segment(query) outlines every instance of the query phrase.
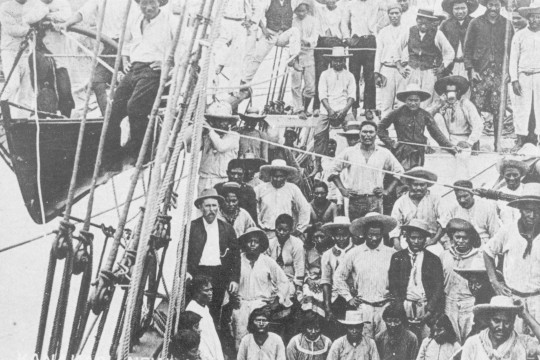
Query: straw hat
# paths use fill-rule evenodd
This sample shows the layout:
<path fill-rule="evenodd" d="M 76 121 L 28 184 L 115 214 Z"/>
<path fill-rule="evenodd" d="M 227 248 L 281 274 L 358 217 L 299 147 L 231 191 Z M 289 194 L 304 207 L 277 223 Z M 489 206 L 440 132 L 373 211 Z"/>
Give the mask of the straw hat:
<path fill-rule="evenodd" d="M 520 209 L 522 205 L 528 204 L 532 203 L 540 206 L 540 183 L 528 183 L 523 185 L 523 190 L 521 195 L 519 198 L 508 203 L 507 206 Z"/>
<path fill-rule="evenodd" d="M 439 17 L 435 15 L 433 10 L 427 9 L 418 9 L 417 14 L 417 18 L 420 17 L 421 17 L 433 20 L 439 20 Z"/>
<path fill-rule="evenodd" d="M 524 7 L 518 9 L 519 14 L 523 17 L 526 18 L 530 15 L 535 14 L 540 14 L 540 1 L 537 1 L 533 0 L 530 6 Z"/>
<path fill-rule="evenodd" d="M 519 171 L 521 178 L 527 173 L 529 169 L 529 165 L 523 161 L 522 161 L 520 156 L 505 157 L 500 159 L 496 164 L 496 169 L 502 176 L 506 168 L 515 168 Z"/>
<path fill-rule="evenodd" d="M 272 161 L 271 165 L 267 165 L 261 166 L 260 170 L 260 174 L 261 178 L 268 179 L 270 178 L 270 174 L 274 171 L 280 170 L 287 173 L 288 178 L 292 178 L 298 175 L 298 170 L 295 168 L 287 165 L 285 160 L 280 159 L 276 159 Z"/>
<path fill-rule="evenodd" d="M 400 226 L 402 230 L 413 231 L 419 231 L 429 237 L 433 236 L 433 233 L 429 225 L 426 221 L 418 219 L 412 219 L 408 224 Z"/>
<path fill-rule="evenodd" d="M 223 121 L 223 120 L 227 121 L 236 122 L 238 119 L 238 117 L 232 114 L 232 109 L 230 104 L 226 102 L 221 101 L 217 101 L 209 105 L 204 115 L 207 120 L 216 120 Z"/>
<path fill-rule="evenodd" d="M 325 57 L 332 58 L 347 58 L 353 56 L 349 54 L 347 49 L 344 47 L 333 47 L 332 49 L 332 53 L 330 54 L 326 54 L 322 55 Z"/>
<path fill-rule="evenodd" d="M 224 203 L 224 198 L 218 194 L 216 189 L 212 188 L 209 189 L 204 189 L 201 193 L 199 197 L 194 201 L 195 207 L 199 207 L 201 203 L 202 202 L 207 199 L 214 199 L 218 200 L 220 206 Z"/>
<path fill-rule="evenodd" d="M 460 231 L 464 231 L 468 233 L 471 238 L 471 243 L 473 247 L 478 248 L 481 246 L 481 239 L 479 234 L 472 224 L 465 220 L 458 218 L 452 218 L 448 223 L 445 230 L 447 234 L 451 237 L 455 232 Z"/>
<path fill-rule="evenodd" d="M 421 166 L 418 166 L 411 169 L 404 173 L 404 175 L 406 175 L 418 178 L 429 180 L 435 182 L 438 180 L 438 176 L 434 173 Z M 413 181 L 413 179 L 411 179 L 403 177 L 402 181 L 409 183 Z M 429 188 L 435 184 L 431 183 L 427 183 Z"/>
<path fill-rule="evenodd" d="M 479 4 L 477 0 L 443 0 L 441 5 L 442 9 L 450 15 L 453 15 L 453 8 L 454 4 L 466 2 L 467 7 L 468 9 L 468 13 L 469 15 L 475 11 L 476 11 L 479 6 Z"/>
<path fill-rule="evenodd" d="M 439 96 L 446 92 L 447 85 L 455 85 L 460 94 L 465 94 L 469 88 L 469 83 L 467 79 L 462 76 L 456 75 L 447 76 L 437 80 L 434 86 L 434 89 Z"/>
<path fill-rule="evenodd" d="M 334 218 L 334 222 L 330 223 L 323 224 L 321 228 L 321 230 L 326 231 L 330 231 L 335 229 L 344 228 L 348 230 L 351 225 L 351 223 L 348 217 L 346 216 L 337 216 Z"/>
<path fill-rule="evenodd" d="M 413 95 L 417 95 L 420 97 L 421 101 L 425 101 L 431 97 L 430 93 L 427 92 L 421 89 L 419 85 L 415 83 L 410 83 L 412 84 L 407 85 L 406 89 L 397 93 L 396 97 L 397 97 L 399 101 L 404 102 L 406 101 L 408 96 Z"/>
<path fill-rule="evenodd" d="M 336 133 L 337 135 L 347 137 L 345 136 L 354 135 L 359 135 L 360 133 L 361 122 L 359 121 L 349 121 L 345 126 L 345 130 L 340 131 Z"/>
<path fill-rule="evenodd" d="M 338 319 L 339 322 L 345 325 L 358 325 L 366 323 L 370 323 L 370 322 L 365 315 L 365 313 L 361 311 L 355 310 L 354 311 L 348 310 L 350 311 L 346 311 L 345 319 L 344 320 L 340 320 Z"/>
<path fill-rule="evenodd" d="M 261 253 L 263 253 L 268 249 L 269 245 L 269 241 L 267 236 L 265 232 L 257 227 L 252 227 L 247 229 L 245 233 L 238 238 L 238 242 L 239 242 L 241 248 L 245 248 L 245 243 L 254 236 L 258 238 L 260 242 L 260 247 Z"/>
<path fill-rule="evenodd" d="M 454 268 L 453 270 L 459 275 L 468 280 L 473 276 L 485 276 L 487 280 L 487 272 L 484 261 L 483 257 L 475 256 L 470 263 L 469 267 L 465 268 Z"/>
<path fill-rule="evenodd" d="M 240 114 L 240 119 L 245 120 L 260 121 L 265 119 L 266 115 L 261 114 L 260 110 L 252 107 L 248 107 L 250 108 L 247 108 L 244 114 Z"/>
<path fill-rule="evenodd" d="M 364 227 L 369 224 L 375 222 L 380 222 L 383 226 L 383 233 L 387 234 L 394 229 L 397 225 L 397 221 L 390 216 L 380 214 L 376 212 L 370 212 L 361 218 L 355 219 L 350 227 L 351 233 L 357 236 L 362 236 Z"/>
<path fill-rule="evenodd" d="M 491 298 L 490 304 L 483 304 L 475 305 L 473 309 L 474 314 L 478 316 L 483 315 L 488 315 L 494 312 L 501 311 L 505 311 L 509 312 L 513 314 L 517 314 L 520 310 L 520 306 L 516 305 L 511 297 L 499 295 Z"/>

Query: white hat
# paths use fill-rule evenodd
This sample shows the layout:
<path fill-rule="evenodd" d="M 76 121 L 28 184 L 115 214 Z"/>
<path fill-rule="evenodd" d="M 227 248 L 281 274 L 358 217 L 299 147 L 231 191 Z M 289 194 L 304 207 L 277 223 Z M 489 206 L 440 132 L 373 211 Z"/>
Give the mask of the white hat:
<path fill-rule="evenodd" d="M 289 179 L 297 176 L 298 172 L 296 168 L 287 165 L 285 160 L 281 159 L 276 159 L 272 161 L 271 165 L 265 165 L 261 166 L 260 171 L 260 177 L 264 179 L 269 179 L 272 171 L 280 170 L 287 173 Z"/>
<path fill-rule="evenodd" d="M 499 295 L 492 297 L 489 304 L 481 304 L 474 306 L 473 311 L 475 315 L 479 315 L 488 314 L 492 312 L 499 311 L 507 311 L 515 314 L 519 312 L 520 306 L 515 304 L 513 299 L 511 297 Z"/>
<path fill-rule="evenodd" d="M 370 223 L 377 222 L 381 223 L 383 226 L 382 233 L 388 233 L 394 229 L 397 225 L 397 221 L 393 217 L 385 215 L 380 214 L 376 212 L 370 212 L 363 217 L 354 220 L 350 228 L 351 231 L 354 235 L 361 236 L 363 235 L 363 230 L 366 225 Z"/>
<path fill-rule="evenodd" d="M 322 55 L 325 57 L 334 58 L 345 58 L 353 56 L 349 54 L 347 49 L 344 47 L 333 47 L 332 50 L 332 54 L 326 54 Z"/>
<path fill-rule="evenodd" d="M 333 222 L 322 225 L 321 229 L 325 231 L 340 228 L 346 228 L 348 231 L 351 224 L 351 223 L 348 217 L 346 216 L 336 216 Z"/>
<path fill-rule="evenodd" d="M 370 323 L 370 321 L 366 320 L 366 317 L 364 312 L 356 310 L 353 311 L 348 311 L 347 310 L 346 315 L 344 320 L 337 320 L 341 323 L 345 325 L 359 325 L 365 323 Z"/>

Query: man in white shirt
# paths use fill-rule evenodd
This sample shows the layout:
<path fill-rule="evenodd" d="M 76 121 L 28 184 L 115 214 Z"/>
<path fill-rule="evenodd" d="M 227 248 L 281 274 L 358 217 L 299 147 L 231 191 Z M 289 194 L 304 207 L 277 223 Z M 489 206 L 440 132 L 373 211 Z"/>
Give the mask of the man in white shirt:
<path fill-rule="evenodd" d="M 513 92 L 515 96 L 513 105 L 514 113 L 513 117 L 514 121 L 515 132 L 517 136 L 516 145 L 514 149 L 516 151 L 524 145 L 529 134 L 529 122 L 532 117 L 536 120 L 535 129 L 535 134 L 540 136 L 540 111 L 537 107 L 540 102 L 540 67 L 536 61 L 540 55 L 539 47 L 540 41 L 540 4 L 532 4 L 531 7 L 522 8 L 518 10 L 523 17 L 528 19 L 529 26 L 526 28 L 517 32 L 513 38 L 512 43 L 509 62 L 509 72 L 512 83 Z"/>
<path fill-rule="evenodd" d="M 208 307 L 215 323 L 220 323 L 221 306 L 226 292 L 237 293 L 240 276 L 240 252 L 236 235 L 234 228 L 225 221 L 218 217 L 219 206 L 223 206 L 224 200 L 215 189 L 207 189 L 195 200 L 195 205 L 201 211 L 202 216 L 192 221 L 189 238 L 187 271 L 191 276 L 202 275 L 210 276 L 213 289 L 213 295 Z"/>
<path fill-rule="evenodd" d="M 498 171 L 501 177 L 503 177 L 505 185 L 499 190 L 504 193 L 517 196 L 522 196 L 523 186 L 521 179 L 528 172 L 529 168 L 528 164 L 523 161 L 522 162 L 520 157 L 506 157 L 499 160 L 496 165 Z M 519 210 L 507 206 L 507 201 L 498 200 L 497 203 L 497 208 L 502 224 L 506 226 L 512 225 L 519 219 L 520 215 Z"/>
<path fill-rule="evenodd" d="M 328 55 L 332 53 L 332 48 L 336 46 L 344 46 L 343 37 L 341 30 L 341 23 L 343 20 L 343 13 L 346 3 L 338 0 L 325 0 L 324 4 L 316 3 L 315 8 L 316 16 L 318 20 L 319 27 L 319 36 L 317 42 L 317 47 L 314 54 L 315 68 L 315 88 L 318 89 L 319 80 L 323 71 L 327 70 L 332 60 L 323 55 Z M 313 112 L 314 116 L 318 116 L 320 111 L 320 96 L 316 90 L 313 103 Z"/>
<path fill-rule="evenodd" d="M 130 138 L 128 152 L 137 154 L 141 146 L 150 114 L 159 86 L 162 66 L 172 45 L 176 29 L 177 19 L 170 11 L 164 8 L 160 8 L 162 0 L 141 0 L 139 4 L 141 12 L 138 16 L 132 18 L 127 27 L 124 46 L 122 52 L 124 70 L 126 74 L 120 82 L 114 96 L 106 145 L 106 154 L 112 154 L 120 150 L 120 124 L 124 117 L 128 116 L 130 125 Z"/>
<path fill-rule="evenodd" d="M 122 28 L 123 16 L 126 6 L 127 0 L 116 0 L 112 1 L 107 1 L 103 23 L 102 34 L 117 42 L 120 37 Z M 101 113 L 105 114 L 107 103 L 107 89 L 112 79 L 112 72 L 99 63 L 96 66 L 94 77 L 92 80 L 92 88 L 95 94 Z M 95 21 L 101 12 L 101 10 L 105 4 L 104 0 L 87 0 L 84 4 L 71 18 L 61 25 L 61 29 L 66 29 L 83 21 L 89 23 Z M 117 51 L 112 47 L 105 44 L 100 55 L 116 55 Z M 112 67 L 114 67 L 115 57 L 104 57 L 100 59 Z M 135 6 L 131 6 L 130 16 L 140 15 L 140 11 Z M 167 0 L 159 0 L 165 2 Z"/>
<path fill-rule="evenodd" d="M 377 87 L 380 88 L 379 92 L 378 103 L 380 103 L 381 116 L 383 117 L 393 110 L 397 92 L 403 87 L 404 82 L 404 78 L 399 72 L 396 64 L 400 59 L 400 53 L 395 41 L 397 40 L 407 28 L 401 25 L 402 8 L 399 3 L 388 4 L 387 10 L 390 23 L 391 24 L 381 29 L 377 36 L 377 47 L 375 57 L 375 82 Z"/>
<path fill-rule="evenodd" d="M 364 238 L 365 243 L 356 247 L 349 252 L 341 262 L 334 277 L 336 292 L 347 301 L 349 306 L 365 313 L 369 319 L 370 325 L 364 327 L 364 334 L 373 339 L 387 328 L 382 318 L 382 313 L 389 300 L 389 282 L 388 273 L 392 256 L 396 251 L 383 244 L 383 237 L 396 227 L 397 223 L 392 217 L 375 213 L 368 213 L 365 217 L 352 221 L 351 230 L 353 235 Z M 353 284 L 347 284 L 349 277 L 353 277 Z"/>
<path fill-rule="evenodd" d="M 40 21 L 47 13 L 37 0 L 12 0 L 1 3 L 0 8 L 1 42 L 0 46 L 2 62 L 2 69 L 5 77 L 7 78 L 13 69 L 11 77 L 5 85 L 4 91 L 2 95 L 2 100 L 7 100 L 16 104 L 33 108 L 32 101 L 33 92 L 31 84 L 29 64 L 29 56 L 32 44 L 24 50 L 20 58 L 15 65 L 15 61 L 21 45 L 25 39 L 30 30 L 32 25 Z M 28 117 L 28 112 L 20 112 L 15 110 L 11 113 L 13 117 Z"/>
<path fill-rule="evenodd" d="M 400 4 L 400 5 L 402 9 L 401 24 L 407 29 L 411 27 L 416 25 L 416 20 L 418 9 L 417 7 L 410 4 L 410 0 L 397 0 L 398 4 Z"/>
<path fill-rule="evenodd" d="M 330 133 L 330 127 L 337 127 L 346 122 L 354 121 L 354 117 L 349 111 L 353 105 L 356 98 L 356 81 L 352 73 L 346 69 L 346 59 L 351 57 L 344 47 L 334 47 L 331 54 L 323 55 L 331 60 L 331 67 L 323 72 L 319 80 L 318 90 L 318 94 L 323 106 L 321 113 L 317 121 L 317 125 L 314 132 L 314 152 L 323 155 L 327 153 L 327 150 Z M 321 166 L 321 159 L 317 156 L 315 168 L 320 170 Z"/>
<path fill-rule="evenodd" d="M 286 160 L 276 159 L 269 165 L 265 165 L 260 168 L 260 172 L 261 178 L 270 180 L 270 182 L 258 185 L 255 190 L 258 207 L 258 223 L 272 240 L 275 236 L 275 222 L 278 216 L 282 214 L 286 214 L 292 216 L 296 221 L 296 226 L 292 230 L 294 235 L 302 234 L 309 225 L 311 207 L 299 188 L 288 180 L 297 176 L 297 170 L 293 167 L 286 165 Z"/>

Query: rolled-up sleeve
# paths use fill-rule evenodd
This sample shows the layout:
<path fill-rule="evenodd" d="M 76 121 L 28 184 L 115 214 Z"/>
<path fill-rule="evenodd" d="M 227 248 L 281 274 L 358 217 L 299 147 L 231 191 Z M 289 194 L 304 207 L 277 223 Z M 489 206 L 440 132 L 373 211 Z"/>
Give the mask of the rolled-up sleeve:
<path fill-rule="evenodd" d="M 484 246 L 484 253 L 485 253 L 492 258 L 494 258 L 498 255 L 502 255 L 504 252 L 504 248 L 507 241 L 507 232 L 505 228 L 498 231 Z"/>
<path fill-rule="evenodd" d="M 478 141 L 479 141 L 482 134 L 483 128 L 483 120 L 480 115 L 475 105 L 470 101 L 463 101 L 463 107 L 465 111 L 471 127 L 471 133 L 468 140 L 469 145 L 474 145 Z"/>

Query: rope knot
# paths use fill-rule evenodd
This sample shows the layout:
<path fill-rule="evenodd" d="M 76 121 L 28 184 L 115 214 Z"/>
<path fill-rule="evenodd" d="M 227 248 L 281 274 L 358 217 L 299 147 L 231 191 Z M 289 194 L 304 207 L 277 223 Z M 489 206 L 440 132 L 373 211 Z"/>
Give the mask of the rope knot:
<path fill-rule="evenodd" d="M 67 256 L 67 252 L 71 249 L 70 248 L 71 238 L 72 234 L 75 229 L 75 225 L 74 225 L 67 221 L 62 220 L 59 225 L 58 231 L 57 229 L 56 234 L 57 235 L 53 244 L 53 253 L 57 259 L 63 259 Z"/>
<path fill-rule="evenodd" d="M 90 248 L 92 244 L 94 236 L 92 233 L 82 230 L 81 230 L 77 239 L 79 242 L 74 255 L 73 264 L 73 274 L 77 275 L 80 274 L 86 270 L 91 261 Z"/>
<path fill-rule="evenodd" d="M 170 234 L 171 232 L 170 226 L 171 216 L 163 215 L 159 215 L 157 217 L 153 234 L 151 236 L 151 241 L 153 242 L 155 250 L 158 250 L 168 245 L 171 240 Z"/>

